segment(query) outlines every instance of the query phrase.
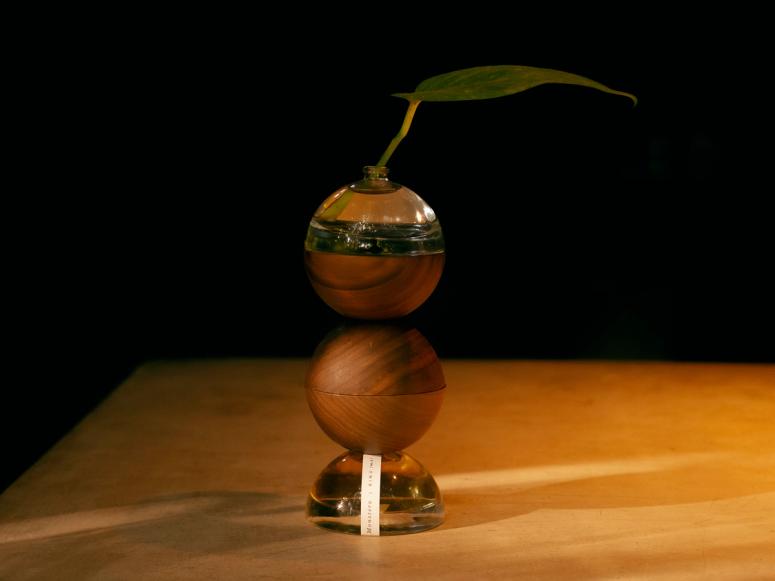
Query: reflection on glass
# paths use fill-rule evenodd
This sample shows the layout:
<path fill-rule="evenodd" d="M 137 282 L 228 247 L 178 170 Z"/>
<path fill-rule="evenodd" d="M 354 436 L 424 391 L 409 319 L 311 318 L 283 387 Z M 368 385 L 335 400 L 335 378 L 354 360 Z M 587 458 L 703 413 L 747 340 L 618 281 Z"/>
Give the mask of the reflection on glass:
<path fill-rule="evenodd" d="M 430 206 L 411 190 L 387 179 L 387 168 L 366 166 L 362 180 L 339 189 L 326 199 L 313 216 L 309 226 L 305 243 L 305 265 L 313 288 L 330 307 L 346 316 L 363 319 L 384 319 L 401 317 L 418 308 L 433 292 L 440 278 L 444 264 L 444 240 L 439 222 Z"/>

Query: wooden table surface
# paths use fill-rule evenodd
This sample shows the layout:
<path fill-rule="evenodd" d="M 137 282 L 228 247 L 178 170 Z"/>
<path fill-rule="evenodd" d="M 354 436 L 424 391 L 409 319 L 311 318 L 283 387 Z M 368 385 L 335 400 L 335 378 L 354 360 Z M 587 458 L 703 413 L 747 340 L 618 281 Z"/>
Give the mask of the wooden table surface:
<path fill-rule="evenodd" d="M 324 531 L 305 522 L 305 494 L 320 470 L 341 451 L 315 424 L 303 396 L 305 360 L 219 360 L 215 361 L 154 363 L 144 366 L 0 497 L 0 579 L 110 579 L 405 578 L 646 579 L 775 579 L 775 366 L 576 362 L 444 361 L 448 385 L 446 400 L 435 425 L 410 451 L 435 475 L 445 495 L 448 519 L 441 527 L 425 533 L 395 537 L 359 537 Z"/>

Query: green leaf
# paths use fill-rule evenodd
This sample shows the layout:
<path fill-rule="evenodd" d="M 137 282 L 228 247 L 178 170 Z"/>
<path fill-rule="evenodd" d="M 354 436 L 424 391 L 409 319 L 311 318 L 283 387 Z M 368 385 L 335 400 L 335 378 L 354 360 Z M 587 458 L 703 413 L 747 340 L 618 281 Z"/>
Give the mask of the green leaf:
<path fill-rule="evenodd" d="M 556 70 L 524 66 L 503 65 L 470 68 L 451 72 L 429 78 L 421 82 L 413 93 L 398 93 L 394 95 L 413 102 L 426 101 L 454 101 L 488 99 L 500 97 L 518 93 L 539 85 L 550 83 L 581 85 L 609 93 L 628 97 L 637 105 L 637 98 L 632 94 L 615 90 L 593 80 L 574 74 Z"/>

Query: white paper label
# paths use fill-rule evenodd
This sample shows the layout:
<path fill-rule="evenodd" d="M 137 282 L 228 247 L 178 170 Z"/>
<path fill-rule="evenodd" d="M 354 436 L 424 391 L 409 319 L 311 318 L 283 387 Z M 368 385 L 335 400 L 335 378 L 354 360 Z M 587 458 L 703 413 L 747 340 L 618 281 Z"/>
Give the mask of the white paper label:
<path fill-rule="evenodd" d="M 380 525 L 379 521 L 380 515 L 380 503 L 381 455 L 377 455 L 363 454 L 361 490 L 361 535 L 368 536 L 379 536 Z"/>

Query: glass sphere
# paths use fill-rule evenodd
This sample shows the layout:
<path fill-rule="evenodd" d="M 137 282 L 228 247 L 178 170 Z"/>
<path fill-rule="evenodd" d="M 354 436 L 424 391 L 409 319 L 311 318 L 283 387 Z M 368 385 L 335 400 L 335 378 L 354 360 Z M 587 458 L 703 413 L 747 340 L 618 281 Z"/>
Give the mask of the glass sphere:
<path fill-rule="evenodd" d="M 431 295 L 439 280 L 444 266 L 444 241 L 440 224 L 430 206 L 411 190 L 387 179 L 387 167 L 366 166 L 362 180 L 339 189 L 326 199 L 315 213 L 310 223 L 305 243 L 305 263 L 308 275 L 314 289 L 327 304 L 342 315 L 364 319 L 386 319 L 404 316 L 416 309 Z"/>

